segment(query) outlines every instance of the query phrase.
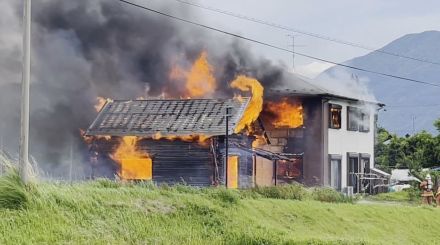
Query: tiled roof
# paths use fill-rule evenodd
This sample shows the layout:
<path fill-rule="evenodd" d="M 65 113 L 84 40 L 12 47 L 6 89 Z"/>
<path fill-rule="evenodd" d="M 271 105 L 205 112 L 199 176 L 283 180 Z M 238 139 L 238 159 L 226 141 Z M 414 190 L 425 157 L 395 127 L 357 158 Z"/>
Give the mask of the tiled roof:
<path fill-rule="evenodd" d="M 225 134 L 225 116 L 226 108 L 230 106 L 229 134 L 233 134 L 235 126 L 242 116 L 249 102 L 249 98 L 244 98 L 240 100 L 234 99 L 192 99 L 170 100 L 127 100 L 112 101 L 107 103 L 87 131 L 86 135 L 134 136 L 152 136 L 159 133 L 163 136 L 174 136 L 201 135 L 212 136 Z"/>

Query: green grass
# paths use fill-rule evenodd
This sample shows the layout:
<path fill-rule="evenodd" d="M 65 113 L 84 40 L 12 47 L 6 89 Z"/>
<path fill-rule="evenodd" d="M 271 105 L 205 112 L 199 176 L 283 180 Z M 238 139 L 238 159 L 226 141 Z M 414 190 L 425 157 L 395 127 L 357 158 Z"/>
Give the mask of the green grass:
<path fill-rule="evenodd" d="M 23 208 L 27 205 L 29 200 L 28 193 L 25 186 L 21 181 L 17 173 L 13 171 L 1 178 L 0 179 L 0 207 L 11 209 L 19 209 Z"/>
<path fill-rule="evenodd" d="M 409 188 L 411 189 L 406 189 L 402 191 L 396 192 L 382 193 L 377 195 L 371 196 L 367 199 L 377 201 L 394 202 L 398 202 L 410 204 L 420 204 L 421 202 L 420 193 L 421 195 L 420 190 L 413 188 Z"/>
<path fill-rule="evenodd" d="M 440 224 L 440 209 L 428 207 L 378 205 L 363 205 L 347 203 L 331 203 L 312 200 L 315 194 L 328 199 L 328 193 L 316 194 L 312 189 L 307 195 L 297 187 L 290 187 L 302 193 L 301 200 L 296 200 L 294 191 L 283 189 L 278 196 L 274 189 L 237 191 L 220 188 L 197 189 L 185 186 L 170 186 L 156 187 L 152 183 L 122 184 L 104 180 L 94 182 L 77 184 L 58 184 L 40 183 L 28 193 L 29 199 L 26 205 L 16 209 L 0 208 L 0 244 L 421 244 L 437 244 Z M 332 193 L 329 201 L 333 201 Z"/>
<path fill-rule="evenodd" d="M 401 192 L 396 192 L 382 193 L 375 196 L 369 197 L 373 200 L 382 201 L 386 201 L 405 202 L 409 202 L 410 200 L 409 192 L 405 191 L 399 191 Z"/>

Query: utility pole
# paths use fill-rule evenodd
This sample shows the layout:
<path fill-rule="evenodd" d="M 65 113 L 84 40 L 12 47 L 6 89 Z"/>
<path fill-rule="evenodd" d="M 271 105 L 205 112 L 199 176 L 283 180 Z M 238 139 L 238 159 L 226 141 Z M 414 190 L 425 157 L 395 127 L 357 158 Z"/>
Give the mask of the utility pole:
<path fill-rule="evenodd" d="M 288 34 L 287 35 L 290 39 L 291 37 L 291 44 L 288 44 L 288 48 L 289 46 L 292 50 L 292 72 L 295 73 L 295 47 L 303 47 L 306 45 L 296 45 L 295 43 L 295 39 L 296 35 Z"/>
<path fill-rule="evenodd" d="M 21 179 L 24 183 L 28 182 L 29 149 L 29 102 L 30 84 L 31 62 L 31 0 L 24 0 L 24 8 L 23 15 L 24 13 L 23 24 L 23 65 L 22 86 L 21 109 L 21 120 L 20 124 L 21 128 L 20 140 L 19 159 L 19 172 Z"/>

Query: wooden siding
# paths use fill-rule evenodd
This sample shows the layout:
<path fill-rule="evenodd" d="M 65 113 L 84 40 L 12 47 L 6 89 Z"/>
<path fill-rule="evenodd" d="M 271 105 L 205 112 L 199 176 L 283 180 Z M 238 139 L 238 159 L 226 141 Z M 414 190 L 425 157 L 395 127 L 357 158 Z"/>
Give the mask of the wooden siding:
<path fill-rule="evenodd" d="M 139 146 L 146 151 L 152 156 L 153 162 L 153 180 L 158 183 L 167 183 L 169 184 L 182 183 L 195 186 L 211 186 L 213 179 L 213 157 L 208 146 L 203 146 L 196 142 L 171 141 L 165 140 L 143 140 Z"/>

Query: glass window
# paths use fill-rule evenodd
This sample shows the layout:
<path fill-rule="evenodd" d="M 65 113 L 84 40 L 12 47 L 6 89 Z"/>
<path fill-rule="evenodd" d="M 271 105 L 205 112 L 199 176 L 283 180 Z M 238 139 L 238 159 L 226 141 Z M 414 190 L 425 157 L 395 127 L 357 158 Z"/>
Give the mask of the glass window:
<path fill-rule="evenodd" d="M 329 171 L 329 183 L 331 187 L 337 190 L 341 190 L 341 157 L 339 156 L 330 156 L 330 159 L 329 164 L 330 162 Z"/>
<path fill-rule="evenodd" d="M 352 107 L 347 107 L 347 126 L 347 130 L 354 131 L 358 131 L 359 129 L 359 112 L 358 108 Z"/>
<path fill-rule="evenodd" d="M 370 130 L 370 114 L 366 111 L 365 110 L 360 113 L 360 125 L 359 130 L 362 132 L 369 132 Z"/>
<path fill-rule="evenodd" d="M 360 154 L 360 171 L 363 175 L 365 177 L 369 177 L 370 171 L 370 158 L 369 154 Z M 373 190 L 371 185 L 372 183 L 368 178 L 364 178 L 361 182 L 361 190 L 370 192 Z"/>
<path fill-rule="evenodd" d="M 352 186 L 353 188 L 354 193 L 358 193 L 358 189 L 359 182 L 358 184 L 359 164 L 359 157 L 357 154 L 349 153 L 348 156 L 348 164 L 347 169 L 348 167 L 347 174 L 347 184 L 348 186 Z"/>
<path fill-rule="evenodd" d="M 361 160 L 360 164 L 361 162 L 361 167 L 360 171 L 363 173 L 368 174 L 370 171 L 370 158 L 368 154 L 361 154 L 361 159 L 359 160 Z"/>
<path fill-rule="evenodd" d="M 329 128 L 338 129 L 342 128 L 341 127 L 341 114 L 342 106 L 334 104 L 330 104 L 329 107 Z"/>

